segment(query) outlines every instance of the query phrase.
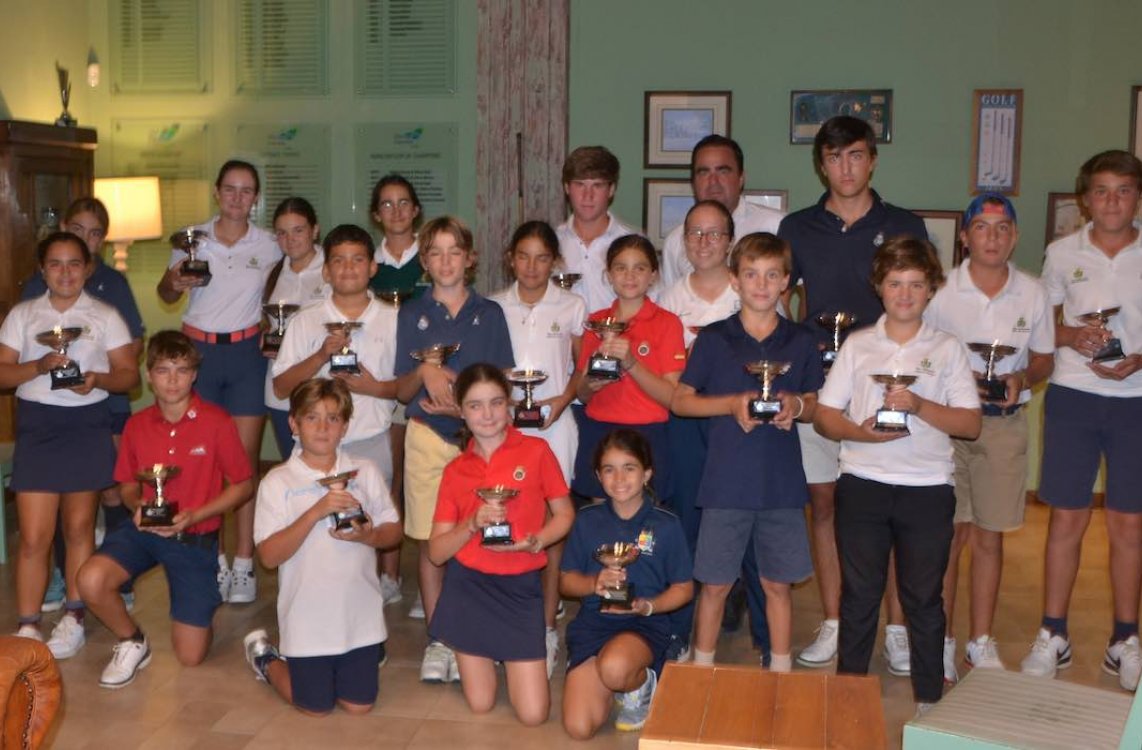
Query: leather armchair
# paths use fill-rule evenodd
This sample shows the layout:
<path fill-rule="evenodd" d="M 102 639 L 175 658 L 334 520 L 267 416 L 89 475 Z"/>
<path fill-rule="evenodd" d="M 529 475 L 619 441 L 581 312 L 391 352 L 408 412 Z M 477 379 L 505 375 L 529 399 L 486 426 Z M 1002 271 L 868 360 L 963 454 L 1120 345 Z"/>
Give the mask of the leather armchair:
<path fill-rule="evenodd" d="M 61 697 L 61 677 L 54 658 L 44 644 L 30 639 L 11 636 L 0 636 L 0 720 L 0 750 L 35 748 L 40 747 L 59 708 Z"/>

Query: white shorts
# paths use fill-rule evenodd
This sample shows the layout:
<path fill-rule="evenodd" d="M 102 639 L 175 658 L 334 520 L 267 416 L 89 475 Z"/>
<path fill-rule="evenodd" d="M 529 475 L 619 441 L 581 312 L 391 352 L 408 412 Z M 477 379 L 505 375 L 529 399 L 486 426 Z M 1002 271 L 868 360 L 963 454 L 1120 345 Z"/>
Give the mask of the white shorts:
<path fill-rule="evenodd" d="M 839 474 L 839 463 L 840 443 L 824 437 L 816 432 L 812 424 L 798 422 L 797 426 L 801 448 L 804 473 L 808 484 L 819 484 L 836 482 Z"/>

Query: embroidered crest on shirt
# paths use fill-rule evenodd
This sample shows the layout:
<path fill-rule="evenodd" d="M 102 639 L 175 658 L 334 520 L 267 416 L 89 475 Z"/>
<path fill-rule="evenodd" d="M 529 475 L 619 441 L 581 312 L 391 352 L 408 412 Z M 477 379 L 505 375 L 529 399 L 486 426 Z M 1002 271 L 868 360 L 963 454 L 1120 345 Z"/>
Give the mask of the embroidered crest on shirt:
<path fill-rule="evenodd" d="M 883 231 L 879 231 L 874 237 L 872 242 L 874 247 L 880 248 L 879 247 L 884 244 L 885 238 Z"/>
<path fill-rule="evenodd" d="M 426 316 L 422 315 L 417 322 L 417 326 L 418 330 L 423 331 L 427 330 L 429 326 L 429 322 Z"/>
<path fill-rule="evenodd" d="M 252 269 L 256 269 L 260 267 L 259 260 L 255 257 L 251 257 L 247 263 L 247 267 Z"/>
<path fill-rule="evenodd" d="M 642 555 L 652 556 L 655 544 L 654 533 L 653 529 L 643 528 L 639 533 L 637 539 L 637 545 Z"/>
<path fill-rule="evenodd" d="M 637 347 L 637 352 L 640 356 L 645 357 L 650 354 L 650 347 L 648 343 L 644 341 Z"/>
<path fill-rule="evenodd" d="M 520 465 L 515 468 L 513 472 L 513 479 L 517 481 L 521 481 L 525 479 L 526 475 L 526 470 L 524 466 Z"/>
<path fill-rule="evenodd" d="M 931 360 L 926 357 L 921 359 L 916 368 L 918 372 L 928 375 L 935 375 Z"/>
<path fill-rule="evenodd" d="M 1022 314 L 1017 320 L 1012 330 L 1014 333 L 1025 333 L 1031 331 L 1024 316 Z"/>
<path fill-rule="evenodd" d="M 189 455 L 196 456 L 204 456 L 208 453 L 204 445 L 200 445 L 194 447 L 189 450 Z"/>
<path fill-rule="evenodd" d="M 1072 283 L 1077 283 L 1087 281 L 1082 267 L 1077 267 L 1072 271 L 1071 278 Z"/>
<path fill-rule="evenodd" d="M 550 332 L 553 334 L 558 334 L 561 330 L 561 329 L 557 321 L 553 321 L 551 325 Z"/>

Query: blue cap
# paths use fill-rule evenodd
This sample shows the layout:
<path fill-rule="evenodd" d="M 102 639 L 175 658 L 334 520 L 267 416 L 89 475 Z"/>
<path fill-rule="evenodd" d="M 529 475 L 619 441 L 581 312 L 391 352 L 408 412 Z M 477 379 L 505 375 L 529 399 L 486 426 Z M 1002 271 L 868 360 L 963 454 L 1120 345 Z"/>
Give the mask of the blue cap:
<path fill-rule="evenodd" d="M 973 219 L 982 213 L 1004 213 L 1012 222 L 1017 224 L 1017 220 L 1015 208 L 1007 197 L 998 193 L 986 192 L 975 197 L 964 212 L 962 226 L 966 230 Z"/>

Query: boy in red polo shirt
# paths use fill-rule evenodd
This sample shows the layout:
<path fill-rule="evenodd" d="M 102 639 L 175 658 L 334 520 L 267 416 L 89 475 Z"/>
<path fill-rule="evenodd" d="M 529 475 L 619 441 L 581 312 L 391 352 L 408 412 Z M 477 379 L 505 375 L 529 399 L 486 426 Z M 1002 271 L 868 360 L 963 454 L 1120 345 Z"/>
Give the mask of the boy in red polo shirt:
<path fill-rule="evenodd" d="M 212 638 L 212 616 L 222 600 L 217 585 L 218 532 L 223 514 L 249 499 L 252 489 L 252 472 L 233 419 L 221 408 L 201 399 L 192 391 L 201 357 L 189 338 L 178 331 L 162 331 L 151 337 L 147 352 L 147 378 L 155 398 L 154 404 L 130 417 L 124 429 L 113 478 L 119 482 L 124 504 L 134 510 L 134 524 L 124 524 L 109 534 L 99 551 L 80 569 L 80 592 L 89 609 L 119 638 L 111 661 L 101 675 L 100 686 L 113 689 L 126 686 L 151 659 L 149 643 L 118 595 L 119 586 L 158 565 L 163 565 L 170 587 L 171 638 L 176 657 L 182 665 L 195 666 L 204 660 Z M 141 527 L 141 504 L 154 497 L 154 489 L 137 481 L 138 472 L 160 465 L 178 467 L 178 473 L 164 482 L 164 497 L 177 504 L 172 525 Z"/>

